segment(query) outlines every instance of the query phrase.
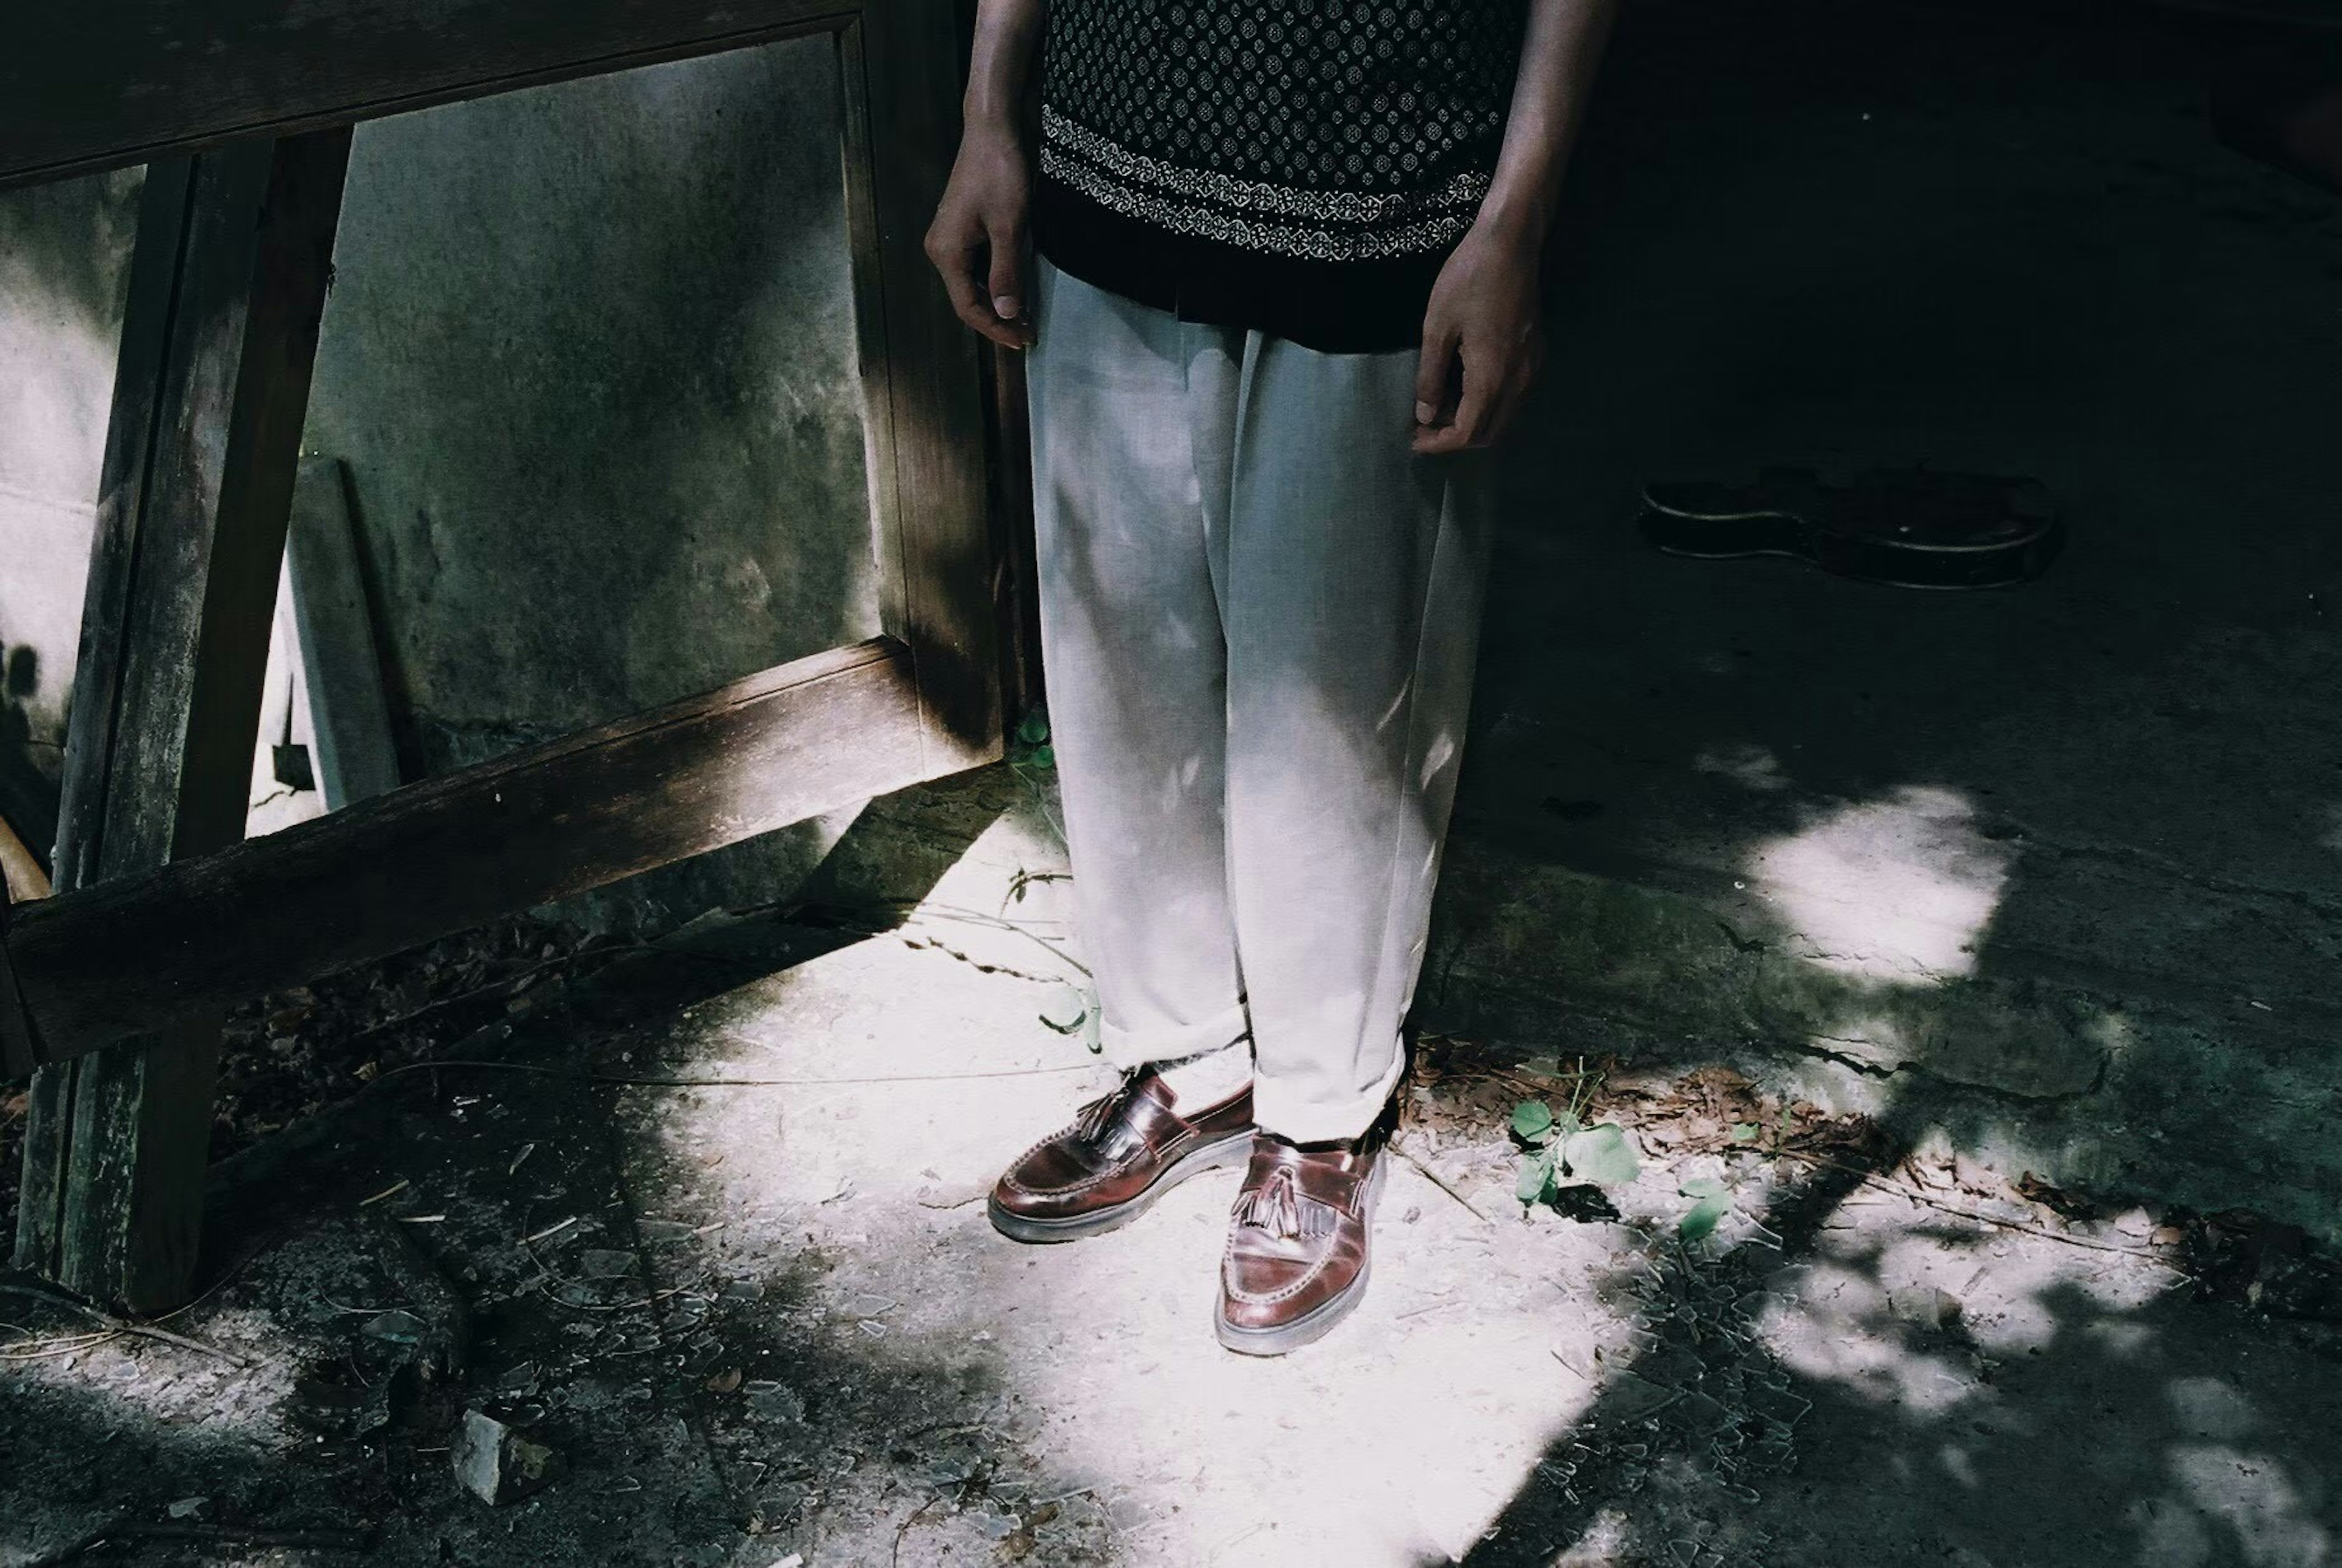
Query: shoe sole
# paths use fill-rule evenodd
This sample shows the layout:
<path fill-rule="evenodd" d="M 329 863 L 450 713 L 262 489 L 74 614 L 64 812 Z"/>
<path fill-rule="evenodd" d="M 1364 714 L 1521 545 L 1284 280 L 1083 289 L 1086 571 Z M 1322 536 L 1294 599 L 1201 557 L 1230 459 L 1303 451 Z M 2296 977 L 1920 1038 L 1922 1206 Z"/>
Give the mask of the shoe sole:
<path fill-rule="evenodd" d="M 1248 1158 L 1254 1133 L 1249 1128 L 1197 1147 L 1176 1161 L 1146 1189 L 1123 1203 L 1082 1214 L 1055 1219 L 1020 1215 L 1002 1206 L 996 1196 L 987 1197 L 986 1213 L 992 1226 L 1004 1236 L 1024 1243 L 1046 1244 L 1087 1238 L 1113 1232 L 1134 1221 L 1178 1184 L 1203 1172 L 1244 1164 Z"/>
<path fill-rule="evenodd" d="M 1368 1233 L 1367 1255 L 1357 1277 L 1344 1290 L 1292 1323 L 1267 1329 L 1245 1328 L 1231 1323 L 1216 1309 L 1215 1333 L 1221 1346 L 1240 1354 L 1266 1358 L 1281 1355 L 1323 1338 L 1356 1309 L 1366 1296 L 1372 1273 L 1372 1226 L 1386 1170 L 1386 1159 L 1378 1159 L 1369 1183 L 1363 1222 Z"/>

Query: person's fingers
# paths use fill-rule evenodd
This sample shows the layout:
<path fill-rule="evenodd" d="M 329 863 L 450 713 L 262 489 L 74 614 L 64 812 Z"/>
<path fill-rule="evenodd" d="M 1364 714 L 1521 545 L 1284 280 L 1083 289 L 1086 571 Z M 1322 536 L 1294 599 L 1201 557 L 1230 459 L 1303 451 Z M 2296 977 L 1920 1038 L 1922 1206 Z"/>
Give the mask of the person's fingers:
<path fill-rule="evenodd" d="M 964 325 L 1004 346 L 1014 348 L 1025 346 L 1021 331 L 999 319 L 986 295 L 984 257 L 987 246 L 979 234 L 976 238 L 956 243 L 946 238 L 930 242 L 930 257 L 936 264 L 956 313 Z"/>
<path fill-rule="evenodd" d="M 1416 390 L 1416 422 L 1418 426 L 1437 426 L 1446 411 L 1454 376 L 1458 342 L 1455 330 L 1436 322 L 1426 325 L 1419 357 Z"/>
<path fill-rule="evenodd" d="M 1006 220 L 986 219 L 986 231 L 991 238 L 993 266 L 985 280 L 990 289 L 994 315 L 1014 327 L 1024 326 L 1026 231 L 1022 215 L 1013 215 Z"/>
<path fill-rule="evenodd" d="M 1451 425 L 1460 435 L 1465 447 L 1483 445 L 1492 409 L 1503 387 L 1501 366 L 1486 350 L 1475 355 L 1467 350 L 1463 354 L 1462 378 L 1463 388 Z"/>
<path fill-rule="evenodd" d="M 1476 351 L 1468 343 L 1460 347 L 1462 391 L 1452 415 L 1446 422 L 1418 429 L 1412 448 L 1419 454 L 1433 454 L 1465 451 L 1488 445 L 1498 424 L 1511 376 L 1487 350 Z"/>
<path fill-rule="evenodd" d="M 1493 402 L 1478 445 L 1494 446 L 1504 440 L 1520 414 L 1535 378 L 1532 364 L 1525 360 L 1514 367 L 1504 379 L 1500 391 Z"/>
<path fill-rule="evenodd" d="M 1486 415 L 1480 434 L 1474 444 L 1479 447 L 1491 447 L 1500 443 L 1508 432 L 1520 409 L 1524 384 L 1516 378 L 1506 382 L 1493 399 Z"/>

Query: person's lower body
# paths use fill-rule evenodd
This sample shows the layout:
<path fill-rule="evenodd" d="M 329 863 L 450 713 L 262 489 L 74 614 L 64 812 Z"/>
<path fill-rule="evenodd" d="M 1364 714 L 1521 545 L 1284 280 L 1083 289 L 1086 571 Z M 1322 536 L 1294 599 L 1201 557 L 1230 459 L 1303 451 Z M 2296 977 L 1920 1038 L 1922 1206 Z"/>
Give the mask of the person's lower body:
<path fill-rule="evenodd" d="M 1075 880 L 1076 919 L 1099 988 L 1105 1049 L 1132 1082 L 1012 1169 L 995 1202 L 995 1222 L 1126 1220 L 1179 1174 L 1244 1157 L 1232 1117 L 1257 1129 L 1230 1266 L 1256 1284 L 1224 1301 L 1223 1339 L 1244 1329 L 1246 1296 L 1267 1329 L 1325 1306 L 1285 1276 L 1326 1283 L 1324 1253 L 1344 1225 L 1364 1227 L 1375 1185 L 1356 1161 L 1403 1069 L 1402 1026 L 1414 995 L 1465 735 L 1490 537 L 1484 458 L 1413 454 L 1416 353 L 1326 355 L 1253 332 L 1186 322 L 1083 283 L 1041 262 L 1033 295 L 1036 341 L 1028 356 L 1044 667 Z"/>

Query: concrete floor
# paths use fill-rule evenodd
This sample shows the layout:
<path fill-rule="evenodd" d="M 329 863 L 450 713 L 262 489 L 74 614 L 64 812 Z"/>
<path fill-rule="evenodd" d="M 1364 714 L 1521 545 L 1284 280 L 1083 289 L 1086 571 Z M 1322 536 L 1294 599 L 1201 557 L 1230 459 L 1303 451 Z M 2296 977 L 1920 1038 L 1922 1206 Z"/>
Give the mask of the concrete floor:
<path fill-rule="evenodd" d="M 2070 1223 L 1954 1166 L 1852 1183 L 1790 1159 L 1685 1152 L 1684 1126 L 1627 1114 L 1646 1166 L 1610 1219 L 1524 1218 L 1513 1203 L 1505 1061 L 1434 1044 L 1380 1226 L 1374 1293 L 1336 1338 L 1278 1363 L 1220 1352 L 1206 1324 L 1232 1175 L 1197 1180 L 1126 1232 L 1064 1248 L 1024 1249 L 994 1235 L 977 1201 L 1003 1161 L 1110 1077 L 1079 1043 L 1040 1021 L 1059 1004 L 1064 883 L 1018 879 L 1059 869 L 1040 798 L 1000 771 L 873 805 L 837 846 L 825 895 L 856 916 L 813 924 L 759 914 L 710 919 L 450 1050 L 455 1067 L 379 1078 L 352 1104 L 223 1165 L 213 1194 L 212 1292 L 168 1326 L 188 1343 L 70 1339 L 86 1325 L 15 1296 L 0 1377 L 0 1563 L 25 1564 L 114 1521 L 371 1531 L 365 1552 L 152 1543 L 150 1560 L 237 1563 L 1051 1564 L 2329 1564 L 2342 1545 L 2342 1477 L 2325 1428 L 2342 1394 L 2342 1331 L 2191 1302 L 2145 1214 Z M 566 1472 L 535 1498 L 495 1510 L 455 1487 L 448 1425 L 467 1406 L 523 1423 L 562 1453 Z M 1686 1180 L 1726 1179 L 1736 1208 L 1710 1243 L 1674 1245 Z M 730 1088 L 589 1084 L 575 1074 L 759 1082 Z M 846 928 L 916 889 L 916 912 L 876 935 Z"/>
<path fill-rule="evenodd" d="M 1484 1034 L 1614 1041 L 1622 1030 L 1691 1061 L 1724 1044 L 1781 1087 L 1893 1112 L 2017 1169 L 2214 1208 L 2249 1203 L 2342 1242 L 2342 203 L 2226 152 L 2204 123 L 2204 82 L 2256 41 L 2248 31 L 2145 11 L 1658 4 L 1631 7 L 1560 227 L 1550 374 L 1508 460 L 1510 495 L 1429 998 L 1441 1019 Z M 1650 553 L 1631 531 L 1639 484 L 1655 475 L 1751 476 L 1762 464 L 1912 464 L 2038 476 L 2063 504 L 2072 544 L 2044 581 L 2007 593 L 1956 595 L 1868 587 L 1780 562 L 1693 563 Z"/>

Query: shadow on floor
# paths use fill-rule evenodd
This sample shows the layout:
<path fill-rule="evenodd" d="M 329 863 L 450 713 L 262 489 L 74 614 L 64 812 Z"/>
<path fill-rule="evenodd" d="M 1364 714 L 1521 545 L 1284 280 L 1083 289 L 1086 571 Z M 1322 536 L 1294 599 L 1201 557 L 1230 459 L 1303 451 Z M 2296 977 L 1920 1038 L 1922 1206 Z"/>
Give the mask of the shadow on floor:
<path fill-rule="evenodd" d="M 2257 27 L 2119 7 L 1736 7 L 1687 2 L 1629 14 L 1563 220 L 1554 374 L 1512 465 L 1514 571 L 1500 571 L 1457 837 L 1475 880 L 1446 909 L 1451 1011 L 1564 1030 L 1561 1048 L 1631 1049 L 1639 1062 L 1770 1061 L 1777 1081 L 1857 1085 L 1897 1138 L 2002 1150 L 2106 1191 L 2180 1201 L 2275 1203 L 2314 1230 L 2342 1225 L 2324 1126 L 2342 1100 L 2330 975 L 2342 946 L 2342 739 L 2332 700 L 2342 673 L 2327 608 L 2342 587 L 2342 445 L 2332 438 L 2342 364 L 2342 208 L 2214 145 L 2200 107 L 2205 77 L 2269 36 Z M 2028 1353 L 1980 1377 L 1959 1331 L 1885 1323 L 1903 1354 L 1957 1364 L 1933 1399 L 1817 1357 L 1798 1367 L 1800 1465 L 1754 1486 L 1766 1418 L 1701 1400 L 1720 1373 L 1618 1383 L 1569 1429 L 1467 1560 L 1474 1563 L 2325 1563 L 2342 1549 L 2342 1471 L 2280 1433 L 2314 1414 L 2245 1369 L 2250 1355 L 2308 1357 L 2305 1381 L 2329 1394 L 2342 1346 L 2327 1327 L 2235 1317 L 2231 1339 L 2177 1298 L 2114 1306 L 2069 1283 L 2044 1289 Z M 1780 463 L 1916 463 L 2043 476 L 2065 500 L 2077 544 L 2043 583 L 1996 596 L 1897 594 L 1759 562 L 1711 565 L 1646 557 L 1627 527 L 1644 476 L 1744 474 Z M 1757 1251 L 1688 1272 L 1698 1311 L 1649 1308 L 1650 1358 L 1666 1361 L 1686 1327 L 1737 1346 L 1779 1259 Z M 1849 1177 L 1832 1176 L 1775 1211 L 1788 1260 L 1863 1272 L 1827 1245 Z M 1507 1011 L 1472 993 L 1545 969 L 1563 1001 Z M 1650 1414 L 1649 1382 L 1687 1393 Z"/>

